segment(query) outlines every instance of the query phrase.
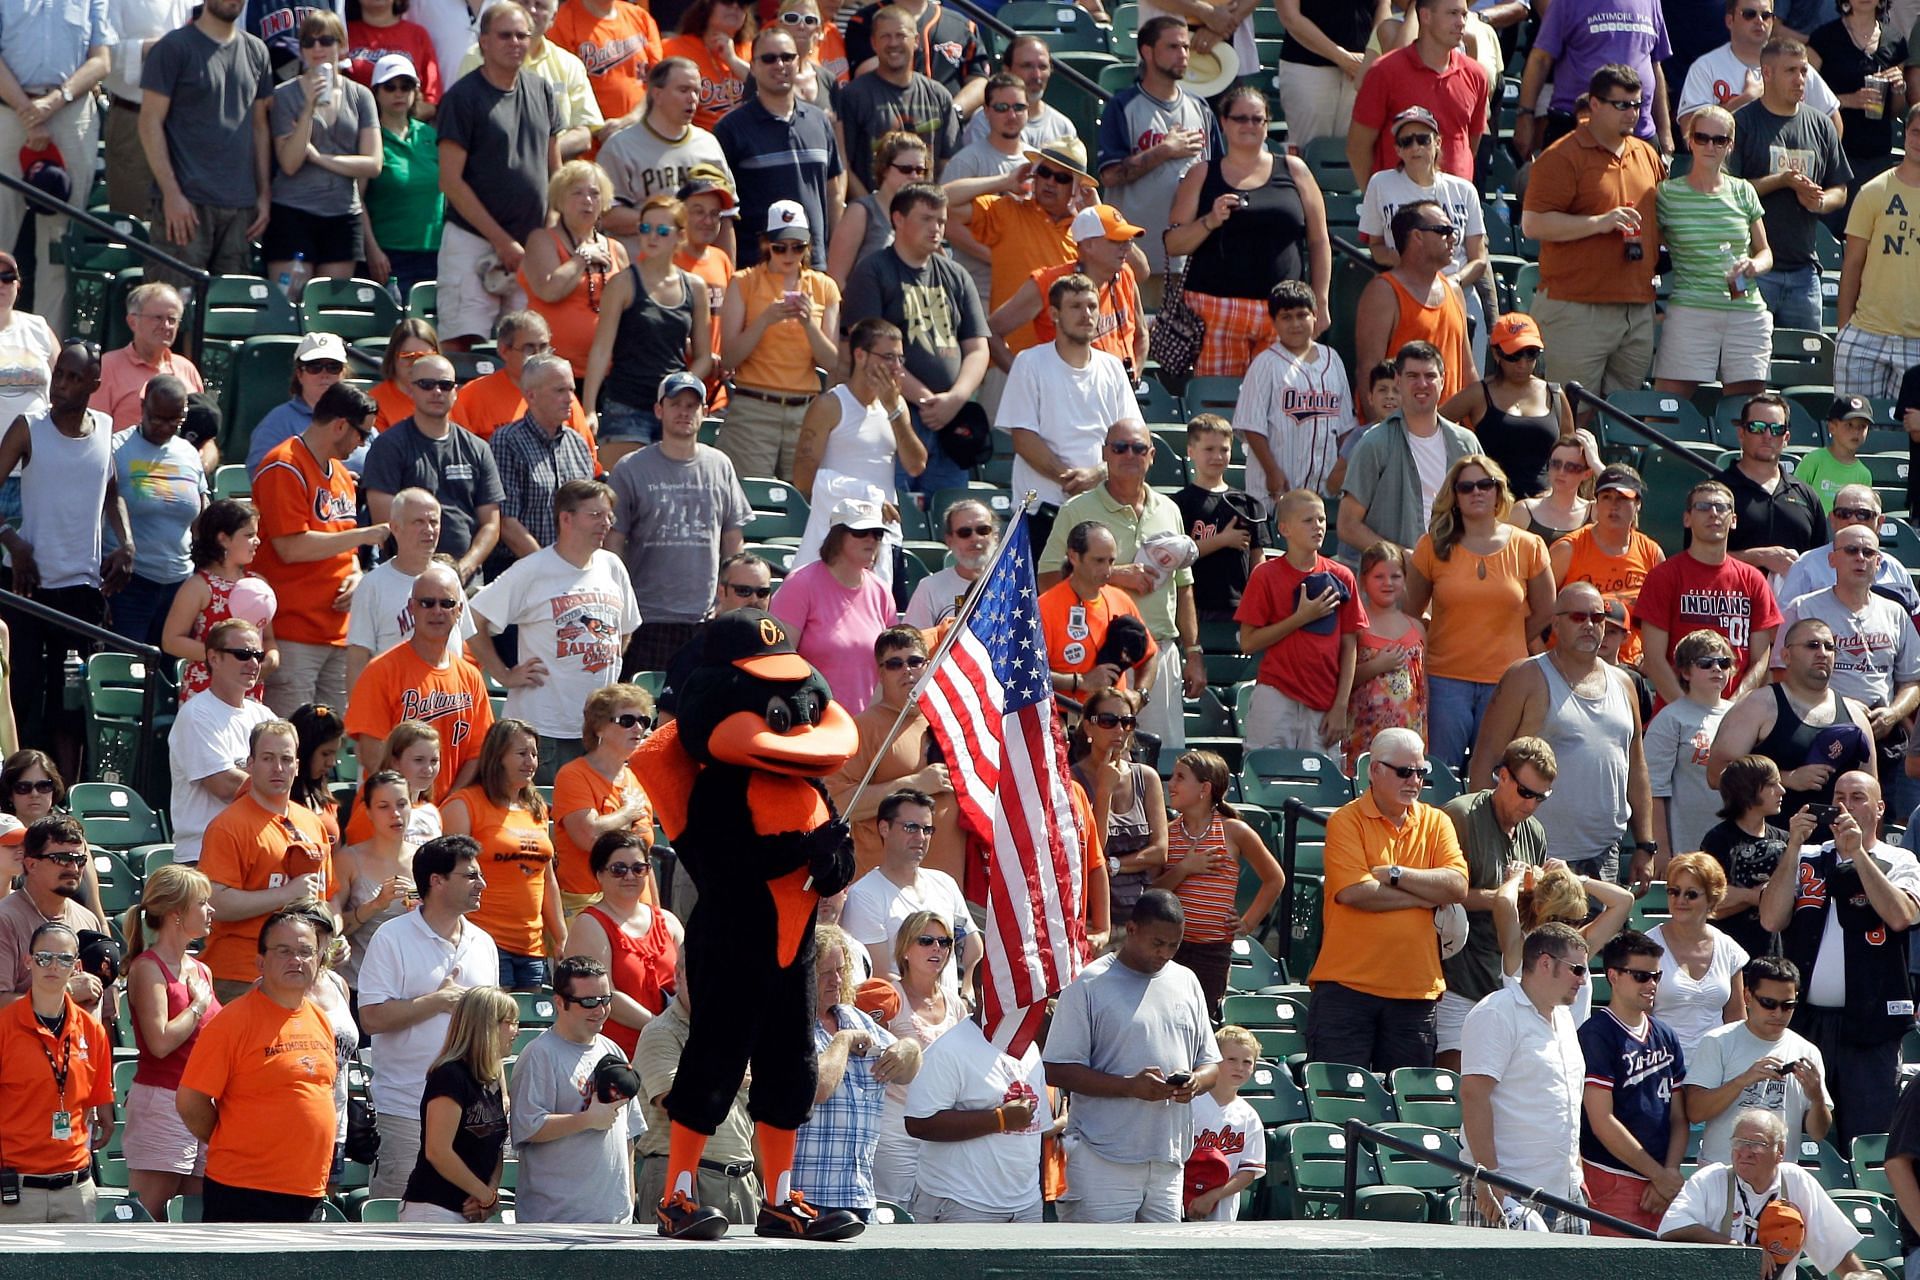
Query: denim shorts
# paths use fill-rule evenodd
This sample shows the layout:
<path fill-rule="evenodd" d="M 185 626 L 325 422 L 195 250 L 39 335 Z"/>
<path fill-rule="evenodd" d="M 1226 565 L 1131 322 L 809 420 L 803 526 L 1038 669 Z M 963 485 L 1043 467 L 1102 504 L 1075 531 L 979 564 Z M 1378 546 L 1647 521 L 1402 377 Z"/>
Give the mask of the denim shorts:
<path fill-rule="evenodd" d="M 499 985 L 506 990 L 537 990 L 548 986 L 548 962 L 542 957 L 516 955 L 503 950 L 499 952 Z"/>
<path fill-rule="evenodd" d="M 600 404 L 597 437 L 600 441 L 638 442 L 644 445 L 656 442 L 660 436 L 660 422 L 653 410 L 638 408 L 603 397 Z"/>

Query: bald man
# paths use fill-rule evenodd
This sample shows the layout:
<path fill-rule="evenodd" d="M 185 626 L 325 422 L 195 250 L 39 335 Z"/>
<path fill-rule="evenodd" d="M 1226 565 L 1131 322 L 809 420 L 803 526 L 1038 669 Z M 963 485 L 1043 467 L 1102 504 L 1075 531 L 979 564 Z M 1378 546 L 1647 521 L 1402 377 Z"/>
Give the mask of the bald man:
<path fill-rule="evenodd" d="M 1810 805 L 1791 815 L 1787 847 L 1762 892 L 1759 910 L 1762 925 L 1781 934 L 1783 953 L 1803 974 L 1802 997 L 1790 1027 L 1820 1048 L 1835 1109 L 1830 1139 L 1842 1151 L 1860 1134 L 1887 1132 L 1899 1089 L 1899 1046 L 1915 1019 L 1903 933 L 1920 920 L 1920 864 L 1912 853 L 1879 839 L 1885 809 L 1879 784 L 1870 772 L 1852 771 L 1842 774 L 1833 787 L 1832 841 L 1813 843 L 1816 816 Z"/>
<path fill-rule="evenodd" d="M 347 637 L 347 686 L 351 691 L 368 662 L 412 634 L 413 622 L 409 604 L 414 579 L 434 560 L 440 536 L 442 508 L 438 499 L 425 489 L 408 487 L 393 496 L 387 512 L 395 553 L 362 577 L 352 596 Z M 474 632 L 471 617 L 462 609 L 458 623 L 461 643 Z"/>
<path fill-rule="evenodd" d="M 488 444 L 450 418 L 457 380 L 451 363 L 440 355 L 426 355 L 401 374 L 414 408 L 413 415 L 394 424 L 371 444 L 361 483 L 374 521 L 386 521 L 393 496 L 402 488 L 420 487 L 436 495 L 442 504 L 442 520 L 437 550 L 454 557 L 462 585 L 472 581 L 499 540 L 503 489 L 493 454 Z"/>

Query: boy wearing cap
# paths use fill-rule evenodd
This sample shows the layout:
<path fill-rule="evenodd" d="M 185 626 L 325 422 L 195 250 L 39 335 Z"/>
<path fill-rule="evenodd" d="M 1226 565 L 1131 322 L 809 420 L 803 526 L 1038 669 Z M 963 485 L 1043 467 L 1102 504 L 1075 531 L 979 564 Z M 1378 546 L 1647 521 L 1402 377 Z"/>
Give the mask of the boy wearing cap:
<path fill-rule="evenodd" d="M 1077 212 L 1070 229 L 1077 257 L 1072 261 L 1036 269 L 1006 301 L 993 310 L 988 320 L 995 339 L 994 360 L 1008 363 L 1025 347 L 1013 347 L 1018 335 L 1030 327 L 1037 345 L 1054 341 L 1056 332 L 1047 299 L 1055 281 L 1074 273 L 1091 279 L 1099 291 L 1099 312 L 1093 346 L 1121 358 L 1131 380 L 1137 378 L 1147 358 L 1147 339 L 1138 282 L 1146 276 L 1147 262 L 1137 243 L 1144 230 L 1127 222 L 1111 204 L 1097 204 Z"/>
<path fill-rule="evenodd" d="M 1794 469 L 1795 477 L 1812 489 L 1826 511 L 1831 514 L 1840 490 L 1847 485 L 1873 486 L 1871 470 L 1857 458 L 1873 421 L 1873 410 L 1866 398 L 1858 395 L 1843 395 L 1834 397 L 1827 416 L 1828 445 L 1811 450 Z"/>
<path fill-rule="evenodd" d="M 673 263 L 702 280 L 708 288 L 712 352 L 720 352 L 722 335 L 721 310 L 735 267 L 737 204 L 731 178 L 721 166 L 696 164 L 675 194 L 686 208 L 687 225 L 682 247 L 674 253 Z M 728 403 L 721 364 L 717 359 L 709 376 L 709 408 L 718 416 Z"/>
<path fill-rule="evenodd" d="M 1654 539 L 1636 529 L 1645 493 L 1644 483 L 1635 468 L 1622 463 L 1607 466 L 1596 480 L 1591 523 L 1550 545 L 1549 554 L 1556 590 L 1574 582 L 1587 582 L 1597 587 L 1608 602 L 1632 606 L 1648 573 L 1665 559 L 1664 551 Z M 1628 630 L 1621 647 L 1621 661 L 1636 664 L 1641 650 L 1638 633 Z"/>

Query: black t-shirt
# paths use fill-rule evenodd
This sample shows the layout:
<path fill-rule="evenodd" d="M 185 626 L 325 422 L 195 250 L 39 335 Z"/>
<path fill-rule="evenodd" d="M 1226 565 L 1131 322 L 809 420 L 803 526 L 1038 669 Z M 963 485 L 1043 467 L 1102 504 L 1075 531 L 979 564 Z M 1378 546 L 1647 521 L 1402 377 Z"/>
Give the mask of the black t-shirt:
<path fill-rule="evenodd" d="M 1209 491 L 1190 483 L 1172 497 L 1182 516 L 1183 529 L 1196 543 L 1223 531 L 1236 519 L 1251 529 L 1251 548 L 1265 547 L 1261 522 L 1247 518 L 1262 504 L 1239 490 Z M 1200 558 L 1193 566 L 1195 603 L 1198 619 L 1210 621 L 1232 621 L 1252 567 L 1252 551 L 1238 552 L 1223 548 Z"/>
<path fill-rule="evenodd" d="M 1915 365 L 1904 373 L 1896 403 L 1896 410 L 1903 416 L 1908 409 L 1920 409 L 1920 365 Z M 1920 511 L 1920 440 L 1909 439 L 1910 466 L 1907 484 L 1909 512 Z M 1896 430 L 1903 424 L 1896 422 Z"/>
<path fill-rule="evenodd" d="M 871 192 L 881 185 L 875 173 L 879 140 L 890 132 L 906 131 L 924 139 L 932 155 L 933 171 L 936 175 L 961 144 L 961 131 L 950 91 L 923 73 L 912 73 L 907 86 L 896 86 L 874 72 L 858 76 L 838 91 L 834 104 L 844 132 L 846 169 Z"/>
<path fill-rule="evenodd" d="M 494 220 L 520 243 L 545 222 L 547 203 L 549 146 L 552 137 L 561 131 L 564 119 L 554 85 L 535 73 L 520 72 L 514 89 L 503 92 L 488 82 L 482 70 L 475 69 L 446 90 L 434 122 L 440 142 L 458 144 L 467 154 L 462 176 Z M 449 201 L 447 220 L 469 233 L 480 234 Z"/>
<path fill-rule="evenodd" d="M 362 478 L 362 490 L 393 494 L 412 486 L 432 492 L 442 503 L 442 525 L 437 550 L 459 559 L 471 546 L 480 506 L 501 504 L 505 495 L 489 444 L 455 423 L 445 439 L 435 441 L 418 430 L 409 416 L 379 435 L 369 450 Z"/>
<path fill-rule="evenodd" d="M 1920 1089 L 1908 1087 L 1903 1089 L 1891 1117 L 1885 1151 L 1886 1158 L 1901 1156 L 1911 1159 L 1920 1156 Z M 1903 1252 L 1910 1253 L 1920 1246 L 1920 1233 L 1905 1212 L 1894 1215 L 1900 1226 L 1903 1243 Z"/>
<path fill-rule="evenodd" d="M 453 1152 L 467 1169 L 484 1182 L 490 1182 L 498 1165 L 508 1132 L 507 1112 L 500 1084 L 481 1086 L 463 1062 L 450 1062 L 434 1067 L 426 1077 L 420 1109 L 421 1130 L 425 1132 L 428 1106 L 435 1098 L 448 1097 L 460 1104 L 462 1119 L 452 1141 Z M 458 1213 L 469 1195 L 434 1169 L 423 1149 L 410 1175 L 402 1198 L 407 1201 L 432 1204 Z"/>
<path fill-rule="evenodd" d="M 1907 41 L 1883 23 L 1878 44 L 1871 54 L 1861 51 L 1847 31 L 1843 19 L 1837 18 L 1813 31 L 1807 40 L 1808 48 L 1820 56 L 1820 75 L 1834 94 L 1840 97 L 1861 90 L 1868 75 L 1903 66 L 1907 58 Z M 1864 109 L 1841 106 L 1842 145 L 1848 157 L 1854 161 L 1875 160 L 1888 156 L 1895 144 L 1898 116 L 1889 104 L 1878 119 L 1869 119 Z"/>
<path fill-rule="evenodd" d="M 1824 187 L 1844 186 L 1853 174 L 1832 119 L 1802 102 L 1791 117 L 1778 115 L 1756 100 L 1735 112 L 1735 139 L 1726 167 L 1727 173 L 1752 180 L 1792 169 L 1808 174 Z M 1761 197 L 1764 224 L 1777 269 L 1799 268 L 1816 262 L 1815 226 L 1821 216 L 1804 209 L 1792 191 L 1784 187 Z"/>
<path fill-rule="evenodd" d="M 840 326 L 848 332 L 862 319 L 879 315 L 895 325 L 905 335 L 904 352 L 906 369 L 936 395 L 952 387 L 960 372 L 963 341 L 988 336 L 985 314 L 974 282 L 966 270 L 948 257 L 935 254 L 920 269 L 908 265 L 894 248 L 869 253 L 851 272 L 843 298 Z"/>
<path fill-rule="evenodd" d="M 1315 23 L 1326 36 L 1341 48 L 1353 52 L 1363 52 L 1371 36 L 1376 8 L 1362 0 L 1302 0 L 1300 7 L 1301 18 Z M 1290 39 L 1280 48 L 1279 61 L 1298 65 L 1324 67 L 1332 65 L 1325 57 L 1309 49 L 1299 41 Z"/>
<path fill-rule="evenodd" d="M 936 3 L 931 7 L 932 21 L 923 16 L 918 25 L 919 33 L 913 43 L 912 69 L 932 79 L 956 95 L 969 79 L 984 78 L 992 72 L 990 56 L 973 22 L 961 13 Z M 856 70 L 874 54 L 870 30 L 873 18 L 890 0 L 877 0 L 861 8 L 845 23 L 844 32 L 849 70 Z"/>
<path fill-rule="evenodd" d="M 1731 820 L 1723 820 L 1702 836 L 1701 849 L 1720 864 L 1731 887 L 1756 888 L 1764 885 L 1784 852 L 1788 833 L 1783 829 L 1769 823 L 1760 837 L 1750 836 Z M 1776 936 L 1761 926 L 1756 908 L 1748 908 L 1735 915 L 1716 921 L 1716 925 L 1752 956 L 1772 954 L 1776 948 Z"/>
<path fill-rule="evenodd" d="M 1728 538 L 1728 550 L 1734 552 L 1777 546 L 1804 553 L 1828 543 L 1828 524 L 1823 505 L 1809 486 L 1785 473 L 1772 493 L 1751 479 L 1736 464 L 1728 466 L 1716 477 L 1732 490 L 1737 521 Z"/>

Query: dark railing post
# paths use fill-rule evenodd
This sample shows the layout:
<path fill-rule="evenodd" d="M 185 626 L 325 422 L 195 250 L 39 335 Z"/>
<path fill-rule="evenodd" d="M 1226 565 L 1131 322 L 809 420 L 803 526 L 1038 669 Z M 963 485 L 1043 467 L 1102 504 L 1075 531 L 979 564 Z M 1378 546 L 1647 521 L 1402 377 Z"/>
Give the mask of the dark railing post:
<path fill-rule="evenodd" d="M 1570 399 L 1601 413 L 1659 446 L 1689 465 L 1709 476 L 1718 476 L 1719 470 L 1696 453 L 1639 418 L 1620 409 L 1577 383 L 1567 382 L 1563 388 Z"/>
<path fill-rule="evenodd" d="M 1341 1218 L 1351 1220 L 1357 1216 L 1358 1166 L 1359 1151 L 1364 1128 L 1360 1121 L 1350 1118 L 1345 1122 L 1344 1129 L 1346 1140 L 1344 1158 Z"/>
<path fill-rule="evenodd" d="M 1296 886 L 1297 849 L 1299 822 L 1304 819 L 1324 827 L 1328 817 L 1296 797 L 1288 797 L 1281 806 L 1281 844 L 1280 859 L 1284 877 L 1284 883 L 1276 915 L 1283 933 L 1282 941 L 1291 976 L 1293 943 L 1293 927 Z"/>

